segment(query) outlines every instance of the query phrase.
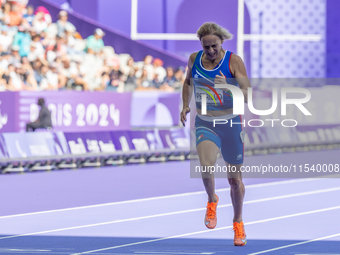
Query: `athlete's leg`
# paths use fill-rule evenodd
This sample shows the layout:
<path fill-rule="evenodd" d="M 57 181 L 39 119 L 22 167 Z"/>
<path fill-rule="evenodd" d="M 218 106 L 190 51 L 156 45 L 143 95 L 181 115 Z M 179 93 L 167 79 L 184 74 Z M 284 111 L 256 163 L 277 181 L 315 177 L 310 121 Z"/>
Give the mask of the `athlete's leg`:
<path fill-rule="evenodd" d="M 219 150 L 218 146 L 213 142 L 209 140 L 205 140 L 205 141 L 200 142 L 197 147 L 197 150 L 200 161 L 201 169 L 206 169 L 206 170 L 210 169 L 207 167 L 215 166 L 215 164 Z M 204 172 L 201 171 L 202 178 L 208 197 L 208 201 L 211 202 L 216 202 L 217 200 L 216 196 L 215 195 L 215 189 L 214 174 L 208 171 Z"/>
<path fill-rule="evenodd" d="M 212 123 L 203 121 L 198 117 L 196 115 L 195 124 L 196 142 L 196 146 L 198 154 L 200 160 L 202 180 L 206 190 L 208 197 L 207 209 L 205 214 L 204 223 L 207 228 L 212 229 L 216 227 L 217 221 L 217 211 L 218 197 L 215 193 L 215 185 L 213 172 L 210 168 L 215 167 L 215 164 L 221 143 L 221 140 L 215 131 L 213 130 Z"/>
<path fill-rule="evenodd" d="M 229 164 L 226 162 L 227 167 L 230 166 L 230 168 L 236 172 L 230 171 L 228 173 L 228 179 L 230 186 L 230 193 L 234 211 L 233 225 L 234 235 L 234 246 L 243 246 L 247 243 L 245 231 L 244 226 L 242 219 L 242 213 L 243 201 L 245 193 L 245 188 L 242 179 L 241 171 L 240 171 L 242 164 Z"/>
<path fill-rule="evenodd" d="M 230 193 L 233 206 L 234 214 L 233 222 L 241 222 L 242 220 L 242 213 L 243 203 L 245 192 L 245 188 L 242 179 L 242 175 L 240 170 L 242 165 L 243 164 L 234 165 L 236 164 L 228 164 L 226 161 L 226 166 L 230 165 L 230 169 L 232 169 L 236 171 L 234 172 L 228 172 L 228 181 L 230 185 Z"/>

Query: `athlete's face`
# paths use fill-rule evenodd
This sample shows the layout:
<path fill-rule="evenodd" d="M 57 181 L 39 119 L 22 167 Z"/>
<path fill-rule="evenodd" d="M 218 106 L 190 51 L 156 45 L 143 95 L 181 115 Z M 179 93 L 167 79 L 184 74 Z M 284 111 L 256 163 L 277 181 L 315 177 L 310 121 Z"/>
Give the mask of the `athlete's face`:
<path fill-rule="evenodd" d="M 204 52 L 209 60 L 214 61 L 219 55 L 221 51 L 222 47 L 222 41 L 218 36 L 214 35 L 208 35 L 201 38 L 201 42 L 203 49 Z"/>

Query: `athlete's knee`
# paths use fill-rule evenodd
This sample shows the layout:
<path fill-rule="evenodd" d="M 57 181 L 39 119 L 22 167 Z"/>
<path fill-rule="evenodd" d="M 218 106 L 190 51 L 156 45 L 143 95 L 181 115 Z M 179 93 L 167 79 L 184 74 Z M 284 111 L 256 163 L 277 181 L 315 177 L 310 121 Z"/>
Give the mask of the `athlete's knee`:
<path fill-rule="evenodd" d="M 217 160 L 210 157 L 204 157 L 200 159 L 201 166 L 215 166 L 216 161 Z"/>
<path fill-rule="evenodd" d="M 237 190 L 241 188 L 244 188 L 244 186 L 241 178 L 230 178 L 228 179 L 230 186 L 230 188 L 233 190 Z"/>

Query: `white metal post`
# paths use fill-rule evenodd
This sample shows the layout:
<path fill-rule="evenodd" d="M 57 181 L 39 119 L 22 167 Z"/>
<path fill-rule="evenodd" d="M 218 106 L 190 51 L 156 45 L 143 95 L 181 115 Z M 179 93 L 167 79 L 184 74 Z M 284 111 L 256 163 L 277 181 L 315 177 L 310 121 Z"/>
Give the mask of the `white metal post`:
<path fill-rule="evenodd" d="M 238 0 L 238 22 L 237 41 L 237 53 L 243 60 L 244 56 L 244 0 Z"/>
<path fill-rule="evenodd" d="M 132 40 L 136 40 L 137 38 L 137 20 L 138 0 L 131 0 L 131 27 L 130 36 Z"/>

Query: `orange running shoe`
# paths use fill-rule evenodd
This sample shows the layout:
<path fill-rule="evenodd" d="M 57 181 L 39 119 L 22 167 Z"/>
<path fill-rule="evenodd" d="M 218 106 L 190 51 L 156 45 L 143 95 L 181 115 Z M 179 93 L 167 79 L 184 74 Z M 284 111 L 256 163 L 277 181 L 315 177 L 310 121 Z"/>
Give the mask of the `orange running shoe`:
<path fill-rule="evenodd" d="M 236 222 L 233 223 L 234 237 L 234 245 L 237 246 L 243 246 L 247 243 L 246 236 L 246 235 L 243 222 L 241 221 L 240 223 Z"/>
<path fill-rule="evenodd" d="M 216 212 L 217 206 L 219 199 L 217 195 L 215 194 L 217 201 L 215 202 L 209 202 L 208 201 L 206 209 L 207 208 L 205 216 L 205 220 L 204 222 L 206 227 L 210 229 L 216 228 L 215 227 L 217 223 L 217 219 Z"/>

